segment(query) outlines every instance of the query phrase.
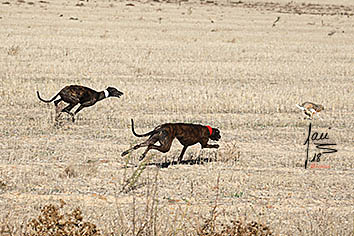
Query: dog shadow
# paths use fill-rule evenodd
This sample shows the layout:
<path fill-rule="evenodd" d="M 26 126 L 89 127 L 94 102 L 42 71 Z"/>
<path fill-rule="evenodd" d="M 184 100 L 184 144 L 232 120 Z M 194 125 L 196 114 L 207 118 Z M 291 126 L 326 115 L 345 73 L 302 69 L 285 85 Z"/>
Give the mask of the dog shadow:
<path fill-rule="evenodd" d="M 202 165 L 206 163 L 215 162 L 216 160 L 212 158 L 199 158 L 195 159 L 186 160 L 178 161 L 174 161 L 156 162 L 150 162 L 145 165 L 148 166 L 155 166 L 159 168 L 168 168 L 169 166 L 178 165 Z"/>

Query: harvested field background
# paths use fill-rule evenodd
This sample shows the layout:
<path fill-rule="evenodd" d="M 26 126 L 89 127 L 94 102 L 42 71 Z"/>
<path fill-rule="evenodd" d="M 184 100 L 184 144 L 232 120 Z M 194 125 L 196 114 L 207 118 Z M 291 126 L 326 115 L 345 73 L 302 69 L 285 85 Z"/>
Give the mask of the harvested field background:
<path fill-rule="evenodd" d="M 95 224 L 104 235 L 135 235 L 142 227 L 146 235 L 197 235 L 197 231 L 216 205 L 218 225 L 237 219 L 247 222 L 254 221 L 267 225 L 277 235 L 354 235 L 354 4 L 351 0 L 295 1 L 280 0 L 270 1 L 163 1 L 57 1 L 0 0 L 0 235 L 19 235 L 27 231 L 27 223 L 40 214 L 41 207 L 48 204 L 62 204 L 67 211 L 79 207 L 85 220 Z M 160 124 L 170 122 L 184 122 L 199 123 L 219 128 L 222 136 L 219 150 L 201 150 L 199 145 L 188 148 L 182 164 L 174 163 L 183 147 L 175 140 L 169 153 L 149 152 L 147 165 L 135 182 L 128 178 L 139 172 L 139 157 L 144 150 L 135 151 L 127 159 L 120 156 L 121 152 L 144 139 L 132 136 L 130 118 L 134 118 L 136 131 L 143 134 Z M 100 91 L 112 85 L 125 93 L 120 99 L 109 98 L 81 111 L 73 124 L 65 113 L 56 124 L 54 105 L 40 102 L 36 96 L 37 89 L 43 98 L 48 99 L 69 83 L 84 85 Z M 306 153 L 305 141 L 310 121 L 306 120 L 294 104 L 311 101 L 325 105 L 320 119 L 312 120 L 312 132 L 328 133 L 329 139 L 323 142 L 336 143 L 337 153 L 322 155 L 318 168 L 304 168 Z M 309 148 L 311 156 L 318 151 L 312 143 Z M 128 180 L 131 188 L 124 188 Z"/>

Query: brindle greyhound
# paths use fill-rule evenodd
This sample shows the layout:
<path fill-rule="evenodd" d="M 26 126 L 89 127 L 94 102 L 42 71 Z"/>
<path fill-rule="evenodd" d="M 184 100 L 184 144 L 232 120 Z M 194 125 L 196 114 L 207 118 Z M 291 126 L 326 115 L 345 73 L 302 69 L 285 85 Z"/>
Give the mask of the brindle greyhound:
<path fill-rule="evenodd" d="M 322 119 L 319 116 L 319 111 L 320 113 L 323 109 L 324 111 L 324 106 L 319 104 L 317 104 L 310 102 L 304 102 L 304 103 L 300 105 L 296 104 L 297 107 L 303 111 L 305 112 L 303 113 L 309 117 L 309 119 L 313 119 L 314 114 L 316 114 L 319 119 Z"/>
<path fill-rule="evenodd" d="M 105 91 L 98 92 L 90 88 L 78 85 L 72 85 L 64 87 L 58 94 L 56 94 L 53 98 L 49 100 L 45 100 L 41 98 L 37 90 L 37 95 L 40 100 L 44 102 L 49 103 L 54 101 L 56 108 L 60 102 L 63 101 L 70 104 L 59 112 L 66 112 L 72 116 L 73 123 L 75 120 L 74 116 L 81 110 L 86 107 L 92 106 L 97 102 L 106 98 L 111 97 L 119 97 L 123 95 L 123 93 L 112 87 L 108 87 Z M 70 112 L 72 108 L 76 106 L 77 104 L 81 104 L 78 108 L 74 113 Z M 59 100 L 54 100 L 58 97 L 59 95 Z"/>
<path fill-rule="evenodd" d="M 168 123 L 157 126 L 155 129 L 145 134 L 139 134 L 135 133 L 133 119 L 131 119 L 132 127 L 132 131 L 135 136 L 140 137 L 150 136 L 148 140 L 129 149 L 123 152 L 120 156 L 125 156 L 130 152 L 139 148 L 148 146 L 145 151 L 142 155 L 139 160 L 143 160 L 145 156 L 150 149 L 155 149 L 161 152 L 165 153 L 169 151 L 173 141 L 176 137 L 183 146 L 184 146 L 178 160 L 180 163 L 182 159 L 185 152 L 188 147 L 197 143 L 201 144 L 202 148 L 219 148 L 219 144 L 208 144 L 209 139 L 217 141 L 221 138 L 219 129 L 213 128 L 209 126 L 205 126 L 197 124 L 175 123 Z M 158 140 L 161 145 L 160 146 L 154 145 Z"/>

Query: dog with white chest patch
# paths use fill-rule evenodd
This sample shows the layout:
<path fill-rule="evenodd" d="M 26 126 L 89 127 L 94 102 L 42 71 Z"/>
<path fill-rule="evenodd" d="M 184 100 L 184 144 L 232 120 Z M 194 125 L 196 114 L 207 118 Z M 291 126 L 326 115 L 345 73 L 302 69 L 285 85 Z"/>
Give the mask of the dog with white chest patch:
<path fill-rule="evenodd" d="M 78 85 L 71 85 L 65 87 L 50 100 L 45 100 L 41 98 L 37 90 L 37 95 L 39 99 L 43 102 L 49 103 L 54 101 L 55 106 L 58 107 L 58 104 L 62 101 L 70 104 L 63 109 L 59 112 L 66 112 L 72 116 L 72 121 L 75 122 L 75 115 L 81 110 L 86 107 L 92 106 L 97 102 L 109 97 L 119 97 L 124 94 L 113 87 L 108 87 L 106 90 L 98 92 L 90 88 Z M 73 114 L 70 110 L 78 104 L 81 104 Z M 60 99 L 55 100 L 58 96 Z"/>

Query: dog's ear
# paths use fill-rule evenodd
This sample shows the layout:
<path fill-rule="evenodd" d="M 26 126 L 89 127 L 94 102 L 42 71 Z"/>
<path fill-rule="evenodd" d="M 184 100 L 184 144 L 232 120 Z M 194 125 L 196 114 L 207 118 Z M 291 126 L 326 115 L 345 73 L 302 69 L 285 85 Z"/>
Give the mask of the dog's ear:
<path fill-rule="evenodd" d="M 106 90 L 110 93 L 114 91 L 116 89 L 113 87 L 107 87 L 107 89 Z"/>

